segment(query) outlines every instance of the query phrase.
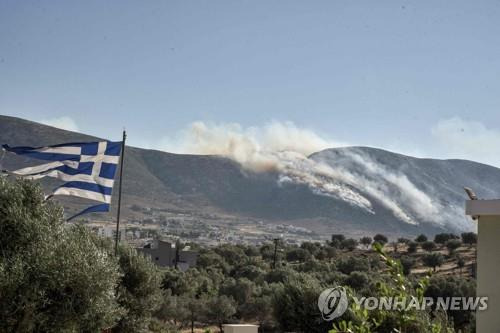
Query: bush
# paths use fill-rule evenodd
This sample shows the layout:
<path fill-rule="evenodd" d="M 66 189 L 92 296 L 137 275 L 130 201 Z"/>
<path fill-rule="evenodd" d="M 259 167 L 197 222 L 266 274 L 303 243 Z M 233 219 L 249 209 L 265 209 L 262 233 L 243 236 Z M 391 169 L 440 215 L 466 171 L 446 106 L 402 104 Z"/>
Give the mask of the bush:
<path fill-rule="evenodd" d="M 304 242 L 300 245 L 300 248 L 306 250 L 310 255 L 311 256 L 315 256 L 315 257 L 320 253 L 321 249 L 321 243 L 307 242 L 308 241 Z"/>
<path fill-rule="evenodd" d="M 415 241 L 418 243 L 422 243 L 427 241 L 428 239 L 426 235 L 422 234 L 421 234 L 415 238 Z"/>
<path fill-rule="evenodd" d="M 233 266 L 237 264 L 242 262 L 246 257 L 245 252 L 240 247 L 230 244 L 224 244 L 219 246 L 214 249 L 216 253 L 223 257 L 226 262 Z M 273 250 L 274 252 L 274 247 Z"/>
<path fill-rule="evenodd" d="M 259 250 L 263 259 L 266 260 L 273 260 L 274 256 L 274 244 L 268 243 L 263 245 L 262 245 Z"/>
<path fill-rule="evenodd" d="M 222 256 L 214 252 L 209 251 L 211 252 L 205 253 L 201 252 L 197 260 L 197 266 L 203 268 L 211 267 L 215 267 L 223 271 L 224 272 L 229 272 L 230 270 L 230 266 Z"/>
<path fill-rule="evenodd" d="M 466 262 L 465 261 L 463 257 L 457 257 L 457 267 L 461 268 L 460 269 L 460 272 L 464 266 L 465 267 Z"/>
<path fill-rule="evenodd" d="M 251 264 L 246 264 L 248 265 L 242 265 L 237 267 L 233 270 L 233 274 L 235 278 L 246 278 L 252 280 L 256 280 L 265 275 L 265 271 L 261 268 Z"/>
<path fill-rule="evenodd" d="M 257 297 L 252 297 L 244 306 L 243 317 L 249 320 L 257 320 L 260 330 L 265 331 L 276 331 L 273 318 L 273 300 L 271 296 L 272 295 L 262 294 Z"/>
<path fill-rule="evenodd" d="M 293 262 L 296 261 L 303 262 L 311 258 L 311 254 L 306 250 L 301 248 L 294 248 L 287 252 L 286 257 L 287 261 Z"/>
<path fill-rule="evenodd" d="M 428 252 L 432 252 L 436 248 L 436 244 L 432 241 L 427 241 L 423 243 L 422 246 L 423 249 Z"/>
<path fill-rule="evenodd" d="M 216 297 L 209 298 L 206 308 L 206 314 L 209 322 L 214 324 L 218 326 L 221 333 L 223 333 L 223 329 L 222 325 L 228 322 L 233 316 L 236 312 L 236 305 L 233 299 L 224 295 Z"/>
<path fill-rule="evenodd" d="M 436 271 L 436 268 L 441 266 L 444 262 L 444 258 L 442 254 L 436 252 L 434 253 L 428 254 L 423 257 L 423 261 L 426 266 L 433 268 L 434 271 Z"/>
<path fill-rule="evenodd" d="M 462 240 L 464 244 L 468 244 L 470 246 L 477 243 L 477 234 L 476 234 L 472 232 L 468 232 L 466 233 L 462 233 L 461 236 Z"/>
<path fill-rule="evenodd" d="M 400 260 L 403 269 L 403 273 L 408 276 L 411 272 L 411 268 L 413 268 L 414 267 L 416 262 L 415 259 L 409 256 L 402 256 Z"/>
<path fill-rule="evenodd" d="M 346 239 L 342 242 L 341 247 L 350 251 L 352 251 L 357 248 L 358 242 L 358 241 L 354 239 L 350 238 L 348 239 Z"/>
<path fill-rule="evenodd" d="M 260 252 L 258 248 L 253 246 L 247 246 L 244 250 L 246 256 L 251 257 L 256 257 L 260 255 Z"/>
<path fill-rule="evenodd" d="M 153 313 L 159 308 L 163 294 L 161 290 L 162 276 L 156 265 L 148 258 L 126 245 L 120 245 L 118 250 L 120 270 L 122 274 L 118 291 L 118 303 L 126 310 L 126 314 L 113 329 L 113 332 L 148 332 L 148 327 Z"/>
<path fill-rule="evenodd" d="M 435 243 L 443 245 L 444 244 L 449 240 L 454 239 L 458 239 L 458 236 L 455 235 L 451 233 L 441 233 L 435 235 L 434 240 Z"/>
<path fill-rule="evenodd" d="M 345 284 L 357 290 L 360 290 L 364 288 L 364 287 L 368 287 L 368 284 L 370 280 L 368 276 L 365 272 L 354 271 L 349 274 L 345 281 Z"/>
<path fill-rule="evenodd" d="M 327 332 L 332 324 L 323 320 L 318 309 L 318 296 L 324 289 L 317 280 L 306 275 L 300 275 L 293 278 L 288 279 L 284 284 L 282 289 L 276 293 L 273 300 L 275 315 L 281 327 L 282 331 L 291 332 L 306 332 L 319 333 Z"/>
<path fill-rule="evenodd" d="M 331 237 L 331 241 L 336 241 L 343 242 L 341 241 L 345 240 L 345 236 L 342 234 L 332 234 Z"/>
<path fill-rule="evenodd" d="M 297 274 L 297 272 L 287 266 L 288 267 L 284 267 L 275 269 L 268 271 L 265 277 L 265 281 L 268 283 L 283 283 L 289 278 Z"/>
<path fill-rule="evenodd" d="M 429 285 L 424 294 L 424 296 L 434 298 L 434 304 L 436 304 L 436 299 L 439 297 L 455 297 L 459 295 L 462 297 L 472 297 L 476 296 L 476 287 L 474 282 L 460 277 L 446 276 L 448 277 L 433 277 L 430 281 Z M 462 330 L 474 324 L 475 319 L 473 311 L 463 310 L 449 310 L 447 313 L 449 317 L 453 318 L 454 327 L 457 331 Z"/>
<path fill-rule="evenodd" d="M 225 295 L 232 298 L 235 301 L 237 305 L 242 305 L 248 302 L 251 297 L 254 293 L 256 288 L 255 284 L 251 281 L 247 279 L 243 278 L 244 279 L 226 279 L 223 283 L 220 288 L 219 295 Z"/>
<path fill-rule="evenodd" d="M 433 313 L 432 315 L 424 311 L 411 307 L 401 311 L 382 310 L 368 311 L 356 305 L 352 300 L 349 304 L 349 310 L 340 318 L 335 321 L 331 333 L 356 332 L 370 333 L 377 332 L 453 332 L 448 323 L 446 317 L 437 317 L 439 312 Z M 402 273 L 402 268 L 399 262 L 389 257 L 384 253 L 380 244 L 375 243 L 374 248 L 380 255 L 383 260 L 386 264 L 388 273 L 387 282 L 381 282 L 376 284 L 376 290 L 379 296 L 393 297 L 401 299 L 409 299 L 413 297 L 421 298 L 428 282 L 427 278 L 421 279 L 415 284 L 406 279 Z M 350 298 L 353 294 L 348 292 Z"/>
<path fill-rule="evenodd" d="M 401 244 L 407 244 L 411 242 L 411 240 L 407 238 L 398 238 L 397 242 Z"/>
<path fill-rule="evenodd" d="M 367 236 L 361 238 L 360 243 L 365 246 L 368 246 L 372 244 L 372 238 Z"/>
<path fill-rule="evenodd" d="M 341 234 L 333 234 L 331 237 L 331 241 L 330 245 L 333 247 L 338 248 L 340 248 L 342 243 L 345 239 L 345 236 Z"/>
<path fill-rule="evenodd" d="M 370 262 L 366 259 L 361 257 L 349 256 L 351 257 L 341 259 L 337 263 L 337 269 L 341 272 L 345 274 L 349 274 L 354 271 L 357 271 L 366 272 L 370 270 Z"/>
<path fill-rule="evenodd" d="M 453 239 L 446 242 L 446 246 L 448 249 L 450 254 L 454 253 L 455 250 L 459 248 L 462 244 L 460 240 L 456 239 Z"/>
<path fill-rule="evenodd" d="M 415 242 L 410 242 L 408 243 L 407 252 L 409 253 L 413 253 L 417 252 L 417 250 L 418 244 Z"/>
<path fill-rule="evenodd" d="M 374 239 L 374 241 L 382 245 L 384 245 L 388 242 L 388 238 L 384 235 L 380 234 L 376 234 L 373 239 Z"/>
<path fill-rule="evenodd" d="M 331 246 L 327 246 L 329 245 L 322 247 L 321 255 L 322 256 L 318 255 L 318 259 L 330 259 L 335 257 L 337 252 L 336 248 Z"/>

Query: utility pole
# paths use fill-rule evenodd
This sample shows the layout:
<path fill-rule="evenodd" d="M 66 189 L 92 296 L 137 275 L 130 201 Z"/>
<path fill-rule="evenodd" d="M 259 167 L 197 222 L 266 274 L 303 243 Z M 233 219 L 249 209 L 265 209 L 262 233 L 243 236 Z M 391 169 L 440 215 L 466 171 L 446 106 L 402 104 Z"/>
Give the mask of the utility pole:
<path fill-rule="evenodd" d="M 179 250 L 177 246 L 175 249 L 175 251 L 174 268 L 176 269 L 178 268 L 179 254 Z"/>
<path fill-rule="evenodd" d="M 277 255 L 277 250 L 279 239 L 280 238 L 275 238 L 273 239 L 274 243 L 274 248 L 273 265 L 273 269 L 277 268 L 276 267 Z"/>
<path fill-rule="evenodd" d="M 178 268 L 179 256 L 179 252 L 180 244 L 179 240 L 177 240 L 175 246 L 175 255 L 174 268 L 176 269 Z"/>
<path fill-rule="evenodd" d="M 121 204 L 122 190 L 123 168 L 125 152 L 126 131 L 124 129 L 123 132 L 123 136 L 121 149 L 120 166 L 119 190 L 118 202 L 117 217 L 116 231 L 115 240 L 115 257 L 117 254 L 117 250 L 119 239 L 119 226 L 120 222 Z"/>

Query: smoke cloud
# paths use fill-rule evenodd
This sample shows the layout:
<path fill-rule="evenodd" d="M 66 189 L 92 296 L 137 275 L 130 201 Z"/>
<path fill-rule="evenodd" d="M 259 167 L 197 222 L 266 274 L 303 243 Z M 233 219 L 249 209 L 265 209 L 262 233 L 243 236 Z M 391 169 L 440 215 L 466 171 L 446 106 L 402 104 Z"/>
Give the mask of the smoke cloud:
<path fill-rule="evenodd" d="M 163 140 L 162 149 L 173 152 L 195 154 L 220 155 L 230 158 L 239 163 L 245 168 L 257 172 L 274 171 L 280 174 L 279 183 L 290 183 L 307 185 L 314 193 L 343 200 L 374 215 L 373 204 L 368 197 L 374 198 L 380 204 L 389 210 L 400 220 L 410 224 L 416 224 L 419 219 L 440 224 L 444 222 L 443 208 L 428 195 L 416 187 L 404 174 L 387 169 L 357 149 L 350 149 L 347 154 L 354 167 L 348 169 L 336 163 L 334 155 L 330 158 L 328 153 L 314 156 L 309 158 L 311 154 L 325 149 L 348 146 L 347 144 L 323 138 L 312 131 L 300 128 L 290 122 L 272 122 L 264 126 L 244 128 L 238 124 L 208 124 L 201 122 L 194 122 L 176 138 Z"/>
<path fill-rule="evenodd" d="M 283 166 L 283 160 L 293 160 L 306 158 L 310 154 L 327 148 L 338 147 L 347 145 L 321 138 L 310 130 L 299 128 L 290 122 L 272 122 L 262 127 L 252 127 L 244 128 L 237 123 L 225 124 L 208 124 L 201 122 L 194 122 L 175 139 L 166 139 L 162 144 L 162 148 L 168 151 L 180 153 L 219 155 L 228 157 L 238 162 L 248 169 L 259 171 L 280 170 Z"/>

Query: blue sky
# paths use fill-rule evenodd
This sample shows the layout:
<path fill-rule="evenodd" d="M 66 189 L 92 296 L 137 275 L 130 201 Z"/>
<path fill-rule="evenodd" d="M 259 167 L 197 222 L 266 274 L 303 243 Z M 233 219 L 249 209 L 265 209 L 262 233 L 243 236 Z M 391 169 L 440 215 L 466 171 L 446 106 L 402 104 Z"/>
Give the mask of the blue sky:
<path fill-rule="evenodd" d="M 331 141 L 380 147 L 420 156 L 469 158 L 500 166 L 500 96 L 500 1 L 492 1 L 299 1 L 16 1 L 0 0 L 0 113 L 54 124 L 111 139 L 119 139 L 122 127 L 127 127 L 131 144 L 157 148 L 196 121 L 215 124 L 238 123 L 244 129 L 251 126 L 261 127 L 272 122 L 293 122 L 297 127 L 306 128 Z"/>

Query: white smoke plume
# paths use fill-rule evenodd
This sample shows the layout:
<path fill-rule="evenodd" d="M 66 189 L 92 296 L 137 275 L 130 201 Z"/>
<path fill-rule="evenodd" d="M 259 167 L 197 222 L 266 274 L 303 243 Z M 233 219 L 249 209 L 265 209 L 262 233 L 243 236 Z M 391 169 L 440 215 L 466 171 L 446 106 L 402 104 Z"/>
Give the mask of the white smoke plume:
<path fill-rule="evenodd" d="M 307 157 L 311 154 L 329 148 L 341 147 L 348 145 L 320 137 L 312 131 L 299 128 L 291 122 L 272 122 L 262 127 L 254 127 L 244 128 L 237 124 L 208 124 L 196 121 L 175 140 L 166 140 L 163 144 L 163 150 L 181 153 L 219 155 L 230 158 L 240 163 L 243 167 L 257 172 L 274 171 L 280 174 L 279 183 L 287 182 L 307 185 L 315 193 L 334 197 L 345 201 L 375 215 L 372 202 L 364 195 L 370 195 L 402 221 L 411 224 L 416 224 L 418 219 L 443 223 L 442 207 L 436 203 L 425 193 L 420 190 L 403 174 L 388 170 L 359 151 L 353 150 L 350 154 L 351 160 L 364 170 L 361 174 L 336 165 L 333 160 L 321 160 Z"/>
<path fill-rule="evenodd" d="M 175 140 L 168 139 L 163 142 L 162 148 L 172 152 L 226 156 L 238 162 L 247 168 L 259 171 L 277 170 L 281 168 L 283 159 L 293 160 L 303 158 L 314 152 L 333 147 L 345 146 L 347 145 L 323 139 L 310 130 L 299 128 L 290 122 L 272 122 L 262 127 L 252 127 L 244 128 L 237 123 L 223 124 L 208 124 L 201 122 L 194 122 Z"/>
<path fill-rule="evenodd" d="M 368 156 L 360 151 L 352 151 L 349 155 L 353 162 L 363 169 L 363 174 L 357 173 L 354 175 L 347 170 L 343 170 L 344 173 L 349 173 L 349 183 L 376 198 L 385 206 L 393 212 L 395 216 L 404 221 L 411 224 L 416 224 L 415 217 L 428 220 L 433 220 L 440 219 L 439 216 L 440 207 L 425 193 L 417 188 L 404 174 L 389 170 L 380 164 L 375 162 Z M 411 212 L 404 211 L 403 206 L 409 206 Z"/>

